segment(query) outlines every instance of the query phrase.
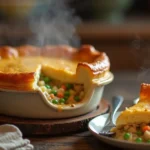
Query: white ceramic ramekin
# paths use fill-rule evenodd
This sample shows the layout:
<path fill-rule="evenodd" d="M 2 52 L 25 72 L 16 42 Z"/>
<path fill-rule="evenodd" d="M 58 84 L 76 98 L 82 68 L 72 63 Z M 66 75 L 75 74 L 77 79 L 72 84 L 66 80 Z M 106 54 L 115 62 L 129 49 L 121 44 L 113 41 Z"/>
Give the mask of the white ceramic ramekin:
<path fill-rule="evenodd" d="M 104 86 L 110 83 L 113 79 L 114 78 L 112 73 L 108 72 L 107 76 L 103 77 L 105 78 L 100 78 L 100 80 L 97 80 L 98 84 L 89 83 L 87 93 L 86 91 L 84 99 L 73 107 L 71 107 L 67 105 L 63 106 L 57 105 L 52 104 L 41 91 L 29 92 L 23 92 L 3 90 L 0 91 L 0 114 L 28 118 L 39 118 L 43 119 L 50 118 L 48 119 L 59 118 L 66 118 L 73 117 L 85 114 L 95 109 L 99 104 L 101 100 L 103 94 Z"/>

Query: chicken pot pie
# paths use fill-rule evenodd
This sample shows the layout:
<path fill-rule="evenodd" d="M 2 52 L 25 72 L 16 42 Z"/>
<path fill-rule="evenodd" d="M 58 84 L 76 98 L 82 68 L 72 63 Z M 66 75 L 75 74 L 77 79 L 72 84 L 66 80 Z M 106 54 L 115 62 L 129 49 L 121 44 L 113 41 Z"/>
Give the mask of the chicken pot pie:
<path fill-rule="evenodd" d="M 143 142 L 150 143 L 150 84 L 147 84 L 143 83 L 142 85 L 141 83 L 140 97 L 138 103 L 131 107 L 127 108 L 123 111 L 121 113 L 117 119 L 116 122 L 116 128 L 113 128 L 112 131 L 116 133 L 114 138 L 125 140 L 127 141 L 140 143 Z"/>
<path fill-rule="evenodd" d="M 43 92 L 47 99 L 55 105 L 61 105 L 68 104 L 72 107 L 74 107 L 74 104 L 81 102 L 87 92 L 90 85 L 98 85 L 109 76 L 110 63 L 108 56 L 104 52 L 100 52 L 96 50 L 92 46 L 88 45 L 84 45 L 78 49 L 68 46 L 53 46 L 37 47 L 26 45 L 27 46 L 14 47 L 6 46 L 0 47 L 0 90 L 5 91 L 5 90 L 16 91 L 39 91 Z"/>

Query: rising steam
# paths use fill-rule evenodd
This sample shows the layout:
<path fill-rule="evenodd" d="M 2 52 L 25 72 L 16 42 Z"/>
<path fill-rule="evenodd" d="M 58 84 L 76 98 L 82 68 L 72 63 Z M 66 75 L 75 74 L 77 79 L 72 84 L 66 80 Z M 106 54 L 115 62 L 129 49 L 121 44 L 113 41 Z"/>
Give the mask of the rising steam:
<path fill-rule="evenodd" d="M 134 40 L 132 44 L 133 44 L 133 48 L 131 52 L 132 52 L 133 55 L 135 60 L 136 60 L 136 63 L 140 70 L 139 69 L 139 73 L 137 79 L 140 83 L 146 82 L 144 83 L 150 83 L 150 47 L 149 42 L 147 42 L 143 40 L 139 37 L 137 37 L 136 40 Z"/>
<path fill-rule="evenodd" d="M 75 33 L 75 27 L 80 21 L 78 17 L 74 16 L 74 11 L 68 7 L 64 0 L 49 0 L 42 2 L 44 6 L 42 6 L 42 4 L 37 5 L 37 9 L 33 12 L 33 15 L 29 17 L 29 22 L 30 28 L 34 35 L 29 41 L 32 44 L 41 46 L 49 44 L 55 45 L 60 44 L 66 44 L 74 46 L 79 46 L 80 41 L 78 36 Z"/>

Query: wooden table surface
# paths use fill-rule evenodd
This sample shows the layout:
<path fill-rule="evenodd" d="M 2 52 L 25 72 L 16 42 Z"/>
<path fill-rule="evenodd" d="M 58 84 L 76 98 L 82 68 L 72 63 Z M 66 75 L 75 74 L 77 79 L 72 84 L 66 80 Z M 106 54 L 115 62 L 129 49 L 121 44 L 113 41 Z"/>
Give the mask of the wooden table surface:
<path fill-rule="evenodd" d="M 123 150 L 123 149 L 115 147 L 113 147 L 100 141 L 92 135 L 89 131 L 84 131 L 86 132 L 82 132 L 73 134 L 57 136 L 50 136 L 30 137 L 26 137 L 30 139 L 36 150 L 110 150 L 114 149 L 119 150 Z M 112 96 L 115 95 L 120 95 L 124 96 L 125 100 L 121 108 L 119 109 L 123 109 L 127 106 L 131 106 L 133 104 L 133 100 L 139 96 L 140 83 L 144 82 L 148 82 L 148 72 L 144 72 L 140 71 L 139 72 L 131 71 L 121 71 L 119 72 L 115 72 L 114 74 L 115 78 L 113 82 L 109 85 L 105 87 L 104 94 L 104 98 L 108 100 L 111 100 Z M 74 126 L 70 126 L 71 129 Z"/>
<path fill-rule="evenodd" d="M 81 133 L 75 134 L 74 134 L 66 136 L 50 137 L 48 137 L 30 138 L 33 145 L 34 145 L 35 149 L 36 150 L 111 150 L 115 148 L 117 150 L 117 149 L 119 150 L 119 148 L 113 147 L 106 144 L 105 144 L 97 139 L 93 136 L 91 135 L 89 131 Z"/>

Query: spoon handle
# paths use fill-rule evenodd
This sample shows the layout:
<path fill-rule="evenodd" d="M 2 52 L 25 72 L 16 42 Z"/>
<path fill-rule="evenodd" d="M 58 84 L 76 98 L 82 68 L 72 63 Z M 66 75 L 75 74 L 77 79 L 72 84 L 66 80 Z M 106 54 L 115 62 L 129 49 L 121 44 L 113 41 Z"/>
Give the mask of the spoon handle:
<path fill-rule="evenodd" d="M 112 99 L 112 104 L 110 116 L 110 120 L 111 120 L 113 124 L 115 124 L 114 121 L 114 117 L 117 111 L 120 107 L 124 100 L 125 99 L 121 96 L 114 96 Z"/>
<path fill-rule="evenodd" d="M 110 125 L 115 125 L 114 120 L 114 118 L 115 114 L 120 107 L 123 102 L 124 98 L 121 96 L 113 96 L 111 104 L 111 108 L 110 111 L 109 116 L 106 121 L 105 125 L 112 124 Z"/>

